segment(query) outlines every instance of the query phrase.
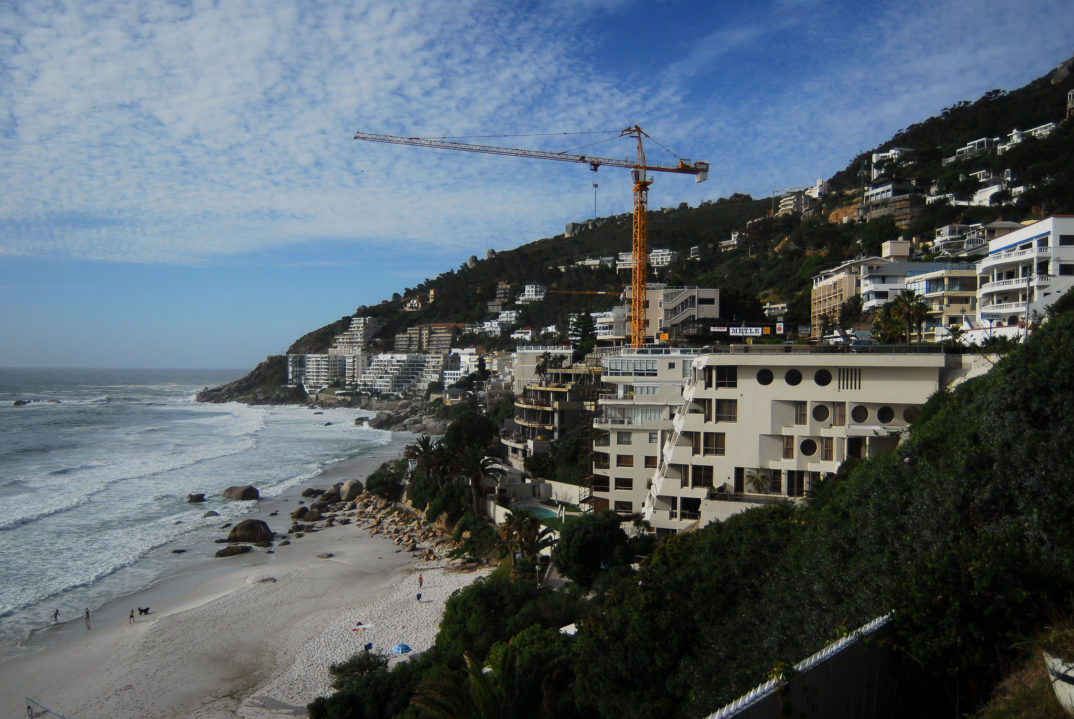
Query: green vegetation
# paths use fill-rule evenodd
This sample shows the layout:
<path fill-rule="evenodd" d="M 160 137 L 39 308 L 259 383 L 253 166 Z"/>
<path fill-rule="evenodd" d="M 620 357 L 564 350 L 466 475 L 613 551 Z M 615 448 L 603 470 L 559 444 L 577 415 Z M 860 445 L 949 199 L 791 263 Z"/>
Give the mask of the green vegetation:
<path fill-rule="evenodd" d="M 636 574 L 628 568 L 636 555 L 614 514 L 585 516 L 568 524 L 554 553 L 568 575 L 598 588 L 590 599 L 575 589 L 544 590 L 505 567 L 450 599 L 435 647 L 424 656 L 388 671 L 358 673 L 336 694 L 311 705 L 311 716 L 430 716 L 431 696 L 463 703 L 483 697 L 501 707 L 513 696 L 537 696 L 523 708 L 509 704 L 516 716 L 699 716 L 714 710 L 765 679 L 775 665 L 792 664 L 876 616 L 893 613 L 896 650 L 921 670 L 919 687 L 940 715 L 986 707 L 1005 669 L 1025 660 L 1025 642 L 1074 609 L 1074 449 L 1068 440 L 1074 426 L 1074 312 L 1059 312 L 1024 345 L 1016 348 L 989 373 L 929 400 L 908 439 L 892 452 L 867 462 L 850 463 L 815 489 L 806 505 L 778 504 L 746 511 L 724 522 L 664 540 Z M 1029 686 L 1010 690 L 1001 716 L 1019 716 L 1017 706 L 1044 700 Z M 554 631 L 572 621 L 580 625 L 578 636 L 569 641 Z M 483 686 L 471 669 L 493 667 Z M 425 710 L 410 702 L 421 695 Z"/>

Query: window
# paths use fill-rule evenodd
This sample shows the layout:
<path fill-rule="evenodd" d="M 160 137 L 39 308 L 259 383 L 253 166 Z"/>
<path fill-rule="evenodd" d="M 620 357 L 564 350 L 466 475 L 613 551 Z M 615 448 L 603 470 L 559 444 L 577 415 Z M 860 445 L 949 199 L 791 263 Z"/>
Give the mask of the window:
<path fill-rule="evenodd" d="M 844 426 L 846 423 L 846 403 L 842 402 L 838 402 L 832 404 L 832 422 L 833 426 Z"/>
<path fill-rule="evenodd" d="M 592 480 L 592 490 L 596 492 L 609 492 L 609 481 L 607 476 L 595 475 Z"/>
<path fill-rule="evenodd" d="M 794 425 L 803 425 L 807 423 L 807 403 L 803 401 L 798 401 L 794 403 Z"/>
<path fill-rule="evenodd" d="M 903 412 L 903 417 L 904 421 L 910 424 L 917 420 L 920 415 L 921 411 L 919 407 L 906 407 Z"/>
<path fill-rule="evenodd" d="M 1059 246 L 1074 246 L 1074 235 L 1062 235 L 1062 233 L 1059 237 Z"/>
<path fill-rule="evenodd" d="M 715 369 L 715 387 L 737 387 L 737 366 L 717 366 Z"/>
<path fill-rule="evenodd" d="M 1069 276 L 1074 275 L 1074 264 L 1065 264 L 1061 263 L 1059 266 L 1059 275 L 1065 276 Z"/>
<path fill-rule="evenodd" d="M 720 422 L 737 422 L 737 400 L 731 399 L 718 399 L 716 402 L 716 408 L 715 421 Z"/>
<path fill-rule="evenodd" d="M 618 431 L 617 434 L 617 444 L 624 445 L 630 445 L 631 443 L 632 434 L 629 432 Z"/>
<path fill-rule="evenodd" d="M 830 371 L 826 369 L 820 369 L 815 372 L 814 379 L 815 383 L 819 386 L 826 386 L 830 384 L 832 380 L 832 376 Z"/>
<path fill-rule="evenodd" d="M 805 495 L 805 471 L 788 470 L 787 475 L 787 492 L 788 496 L 800 497 Z"/>
<path fill-rule="evenodd" d="M 657 443 L 658 439 L 658 432 L 648 432 L 648 443 Z"/>
<path fill-rule="evenodd" d="M 881 424 L 890 424 L 894 418 L 894 410 L 889 406 L 881 406 L 877 412 L 877 418 Z"/>
<path fill-rule="evenodd" d="M 644 461 L 644 467 L 651 469 L 657 468 L 658 464 L 657 457 L 655 456 L 645 456 Z"/>
<path fill-rule="evenodd" d="M 782 459 L 794 459 L 794 446 L 795 442 L 793 436 L 783 436 L 783 442 Z"/>
<path fill-rule="evenodd" d="M 633 512 L 633 506 L 632 502 L 628 501 L 620 501 L 618 500 L 614 502 L 614 511 L 618 513 L 624 514 L 629 514 Z"/>
<path fill-rule="evenodd" d="M 757 382 L 762 385 L 766 386 L 770 384 L 773 380 L 773 374 L 771 370 L 765 368 L 758 371 L 757 376 Z"/>
<path fill-rule="evenodd" d="M 806 456 L 813 456 L 817 451 L 818 447 L 816 441 L 808 437 L 807 439 L 803 440 L 800 447 L 802 454 Z"/>
<path fill-rule="evenodd" d="M 815 421 L 819 422 L 823 422 L 827 421 L 830 415 L 830 411 L 827 405 L 821 404 L 815 404 L 812 411 L 812 416 Z"/>
<path fill-rule="evenodd" d="M 785 380 L 788 385 L 792 386 L 796 386 L 802 382 L 802 375 L 800 370 L 791 368 L 785 374 Z"/>
<path fill-rule="evenodd" d="M 623 455 L 619 454 L 621 455 L 616 455 L 616 467 L 634 467 L 634 459 L 632 455 Z"/>
<path fill-rule="evenodd" d="M 706 456 L 723 456 L 725 453 L 725 433 L 713 433 L 705 432 L 704 437 L 703 454 Z"/>
<path fill-rule="evenodd" d="M 633 490 L 633 482 L 632 478 L 616 477 L 614 481 L 615 490 L 620 491 Z"/>
<path fill-rule="evenodd" d="M 692 487 L 713 487 L 713 467 L 706 465 L 692 465 Z"/>
<path fill-rule="evenodd" d="M 831 437 L 822 437 L 821 451 L 822 455 L 821 457 L 822 461 L 833 461 L 834 457 L 834 439 Z"/>
<path fill-rule="evenodd" d="M 856 405 L 851 412 L 851 417 L 854 422 L 861 424 L 868 420 L 870 414 L 868 408 L 863 405 Z"/>
<path fill-rule="evenodd" d="M 743 494 L 745 486 L 745 469 L 742 467 L 734 467 L 734 476 L 733 480 L 734 492 Z"/>

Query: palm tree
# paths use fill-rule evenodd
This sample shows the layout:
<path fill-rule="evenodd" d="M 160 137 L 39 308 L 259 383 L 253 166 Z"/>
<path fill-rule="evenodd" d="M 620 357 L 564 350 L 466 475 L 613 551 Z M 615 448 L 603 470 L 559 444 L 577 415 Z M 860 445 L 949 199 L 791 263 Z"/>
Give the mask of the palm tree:
<path fill-rule="evenodd" d="M 406 446 L 404 453 L 405 458 L 414 460 L 427 478 L 435 478 L 439 486 L 443 482 L 442 471 L 446 457 L 441 442 L 426 435 L 421 435 L 414 444 Z"/>
<path fill-rule="evenodd" d="M 893 315 L 900 320 L 905 331 L 905 339 L 907 344 L 911 343 L 913 329 L 917 329 L 919 342 L 922 338 L 923 323 L 927 320 L 929 312 L 929 306 L 912 290 L 907 289 L 900 293 L 890 303 Z"/>
<path fill-rule="evenodd" d="M 540 551 L 553 543 L 554 530 L 543 525 L 540 519 L 530 511 L 521 509 L 509 512 L 505 520 L 499 527 L 499 532 L 508 550 L 513 568 L 515 564 L 514 557 L 516 550 L 525 560 L 536 561 Z"/>
<path fill-rule="evenodd" d="M 511 719 L 548 716 L 548 712 L 544 705 L 545 682 L 556 670 L 539 662 L 521 661 L 513 640 L 507 644 L 499 661 L 489 668 L 468 654 L 464 654 L 467 668 L 465 685 L 447 679 L 427 680 L 420 685 L 411 702 L 423 715 L 432 719 Z"/>
<path fill-rule="evenodd" d="M 455 459 L 455 470 L 454 475 L 467 480 L 471 488 L 474 514 L 478 519 L 483 519 L 485 515 L 483 503 L 483 487 L 497 485 L 506 473 L 506 469 L 500 462 L 498 458 L 486 456 L 483 448 L 479 446 L 469 446 L 459 455 Z"/>

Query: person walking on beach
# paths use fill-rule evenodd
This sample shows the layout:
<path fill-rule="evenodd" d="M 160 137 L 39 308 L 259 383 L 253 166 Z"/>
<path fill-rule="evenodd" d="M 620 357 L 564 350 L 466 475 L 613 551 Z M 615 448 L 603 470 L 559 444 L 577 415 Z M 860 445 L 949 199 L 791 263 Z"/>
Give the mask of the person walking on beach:
<path fill-rule="evenodd" d="M 59 623 L 59 611 L 57 608 L 53 613 L 51 619 L 53 623 Z"/>
<path fill-rule="evenodd" d="M 423 578 L 422 574 L 419 573 L 418 582 L 419 589 L 423 588 Z"/>
<path fill-rule="evenodd" d="M 90 612 L 87 606 L 84 612 L 84 618 L 86 629 L 89 630 L 90 628 Z"/>
<path fill-rule="evenodd" d="M 135 623 L 134 613 L 134 609 L 132 608 L 129 613 L 129 623 L 131 624 Z"/>

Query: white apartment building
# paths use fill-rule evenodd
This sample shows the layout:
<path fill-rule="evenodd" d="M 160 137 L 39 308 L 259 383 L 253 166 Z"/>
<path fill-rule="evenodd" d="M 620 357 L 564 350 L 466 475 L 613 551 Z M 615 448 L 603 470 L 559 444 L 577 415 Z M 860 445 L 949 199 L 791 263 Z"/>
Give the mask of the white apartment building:
<path fill-rule="evenodd" d="M 649 258 L 648 263 L 650 268 L 657 270 L 662 269 L 667 267 L 678 257 L 678 253 L 669 249 L 653 249 L 649 254 Z"/>
<path fill-rule="evenodd" d="M 345 380 L 346 364 L 346 356 L 329 354 L 306 354 L 304 376 L 302 384 L 308 394 L 314 394 L 337 381 L 341 383 Z"/>
<path fill-rule="evenodd" d="M 375 318 L 362 316 L 351 317 L 349 328 L 335 337 L 332 346 L 328 349 L 328 354 L 338 354 L 342 355 L 357 354 L 364 348 L 368 346 L 373 336 L 383 324 Z"/>
<path fill-rule="evenodd" d="M 624 515 L 640 512 L 648 492 L 648 484 L 657 466 L 661 447 L 672 427 L 672 417 L 682 401 L 682 391 L 693 360 L 700 350 L 649 346 L 637 349 L 624 348 L 619 354 L 603 357 L 601 361 L 601 382 L 605 388 L 598 400 L 598 411 L 592 423 L 595 431 L 593 477 L 591 501 L 595 510 L 610 509 Z"/>
<path fill-rule="evenodd" d="M 547 292 L 547 287 L 540 284 L 525 284 L 522 292 L 517 296 L 516 301 L 519 304 L 526 304 L 543 300 Z"/>
<path fill-rule="evenodd" d="M 1030 322 L 1037 322 L 1045 316 L 1047 308 L 1074 285 L 1074 215 L 1050 217 L 1012 232 L 990 242 L 987 256 L 977 263 L 979 286 L 977 292 L 978 313 L 981 321 L 990 325 L 1009 326 L 1024 322 L 1028 316 Z"/>
<path fill-rule="evenodd" d="M 683 395 L 654 470 L 642 513 L 658 534 L 681 531 L 721 520 L 748 507 L 804 496 L 818 477 L 834 473 L 847 458 L 870 458 L 894 447 L 928 398 L 942 386 L 945 355 L 937 349 L 912 353 L 850 352 L 787 351 L 782 347 L 753 346 L 748 353 L 736 352 L 700 355 L 693 360 Z"/>

